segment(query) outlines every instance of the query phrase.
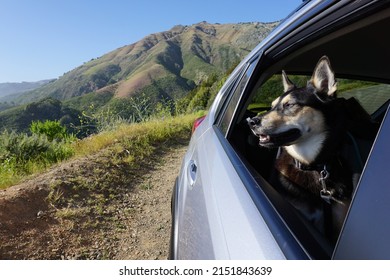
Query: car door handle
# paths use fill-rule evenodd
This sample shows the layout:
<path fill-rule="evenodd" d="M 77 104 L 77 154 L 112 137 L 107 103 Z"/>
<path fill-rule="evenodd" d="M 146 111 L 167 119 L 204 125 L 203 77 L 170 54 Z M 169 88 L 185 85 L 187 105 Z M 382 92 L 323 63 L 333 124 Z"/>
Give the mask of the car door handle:
<path fill-rule="evenodd" d="M 189 183 L 190 187 L 193 187 L 195 184 L 196 179 L 197 175 L 197 169 L 198 169 L 196 164 L 195 161 L 191 160 L 189 163 L 188 168 L 188 175 Z"/>

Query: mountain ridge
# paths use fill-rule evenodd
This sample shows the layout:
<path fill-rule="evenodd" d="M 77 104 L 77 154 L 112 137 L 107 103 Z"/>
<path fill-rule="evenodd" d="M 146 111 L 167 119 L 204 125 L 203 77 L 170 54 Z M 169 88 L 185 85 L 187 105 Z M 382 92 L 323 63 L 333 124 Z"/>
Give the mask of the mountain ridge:
<path fill-rule="evenodd" d="M 167 96 L 174 99 L 184 95 L 205 79 L 212 73 L 223 73 L 250 52 L 279 22 L 263 23 L 211 24 L 204 21 L 190 26 L 177 25 L 167 31 L 151 34 L 136 42 L 116 49 L 75 68 L 51 83 L 22 95 L 18 96 L 14 101 L 21 104 L 47 97 L 63 100 L 93 92 L 110 90 L 115 98 L 128 97 L 141 92 L 146 87 L 153 87 L 158 95 Z M 171 97 L 173 88 L 174 93 Z"/>

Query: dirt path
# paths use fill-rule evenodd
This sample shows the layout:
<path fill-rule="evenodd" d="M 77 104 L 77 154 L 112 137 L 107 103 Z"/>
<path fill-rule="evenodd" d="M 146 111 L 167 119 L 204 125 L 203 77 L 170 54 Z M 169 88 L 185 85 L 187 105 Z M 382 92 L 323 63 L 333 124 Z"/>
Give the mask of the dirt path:
<path fill-rule="evenodd" d="M 168 255 L 170 228 L 170 202 L 172 188 L 187 147 L 185 143 L 166 148 L 161 152 L 146 166 L 138 170 L 142 176 L 135 171 L 128 171 L 125 166 L 117 163 L 109 165 L 105 159 L 97 158 L 86 158 L 68 162 L 22 184 L 0 191 L 0 259 L 166 259 Z M 109 180 L 111 188 L 115 187 L 117 192 L 104 193 L 93 196 L 83 190 L 76 194 L 69 192 L 86 185 L 103 184 Z"/>
<path fill-rule="evenodd" d="M 171 227 L 171 201 L 172 189 L 181 164 L 182 159 L 187 147 L 180 147 L 165 155 L 162 160 L 163 164 L 157 166 L 155 170 L 144 177 L 143 181 L 130 200 L 131 203 L 137 205 L 136 210 L 132 213 L 127 221 L 130 232 L 124 233 L 119 244 L 119 251 L 115 258 L 118 259 L 166 259 L 168 255 L 170 233 Z"/>

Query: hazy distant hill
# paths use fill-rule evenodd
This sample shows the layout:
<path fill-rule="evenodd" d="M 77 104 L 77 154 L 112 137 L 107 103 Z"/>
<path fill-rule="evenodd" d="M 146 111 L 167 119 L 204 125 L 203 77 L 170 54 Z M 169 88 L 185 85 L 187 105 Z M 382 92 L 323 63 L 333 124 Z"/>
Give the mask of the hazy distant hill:
<path fill-rule="evenodd" d="M 55 81 L 26 94 L 20 95 L 15 101 L 19 103 L 25 103 L 38 100 L 45 97 L 51 97 L 63 100 L 93 92 L 109 92 L 114 97 L 127 97 L 146 90 L 150 94 L 172 98 L 181 97 L 203 80 L 211 73 L 223 73 L 235 63 L 239 61 L 275 27 L 278 23 L 211 24 L 204 22 L 188 26 L 178 25 L 167 31 L 150 35 L 133 44 L 122 47 L 90 61 L 65 74 Z"/>
<path fill-rule="evenodd" d="M 10 83 L 0 83 L 0 98 L 5 96 L 24 92 L 33 90 L 46 84 L 54 80 L 41 80 L 43 81 L 31 82 Z"/>

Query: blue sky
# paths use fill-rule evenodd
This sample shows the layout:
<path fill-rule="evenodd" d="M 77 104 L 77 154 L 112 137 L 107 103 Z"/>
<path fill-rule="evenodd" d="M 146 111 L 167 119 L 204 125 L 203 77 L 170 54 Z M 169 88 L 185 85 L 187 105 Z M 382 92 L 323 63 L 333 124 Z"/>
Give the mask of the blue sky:
<path fill-rule="evenodd" d="M 172 0 L 159 1 L 155 0 L 113 0 L 107 1 L 89 0 L 0 0 L 0 82 L 36 81 L 51 78 L 57 78 L 65 73 L 90 60 L 118 48 L 135 42 L 150 34 L 167 30 L 178 24 L 189 25 L 203 21 L 207 21 L 211 23 L 230 23 L 258 21 L 263 22 L 272 22 L 282 19 L 302 3 L 302 0 L 199 0 L 194 1 Z"/>

